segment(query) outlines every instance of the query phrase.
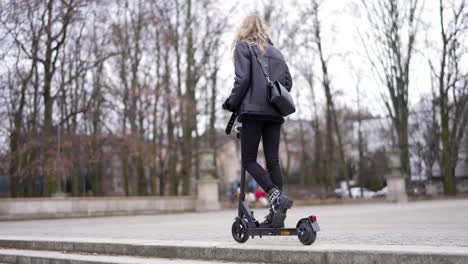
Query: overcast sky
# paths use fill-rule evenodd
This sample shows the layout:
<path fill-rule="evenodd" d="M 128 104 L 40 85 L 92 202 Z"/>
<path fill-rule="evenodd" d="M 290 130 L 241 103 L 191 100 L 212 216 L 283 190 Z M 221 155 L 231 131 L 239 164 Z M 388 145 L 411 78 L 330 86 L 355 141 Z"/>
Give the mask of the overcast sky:
<path fill-rule="evenodd" d="M 386 111 L 383 106 L 380 93 L 385 91 L 385 87 L 371 74 L 369 61 L 365 54 L 359 32 L 363 33 L 369 30 L 366 15 L 360 0 L 342 0 L 338 1 L 326 0 L 320 6 L 320 17 L 322 24 L 323 51 L 329 58 L 329 70 L 334 91 L 342 92 L 341 96 L 336 97 L 337 105 L 356 108 L 356 75 L 361 75 L 360 87 L 361 91 L 361 105 L 376 115 L 387 115 Z M 437 55 L 433 50 L 426 48 L 427 44 L 439 39 L 438 1 L 432 0 L 421 1 L 425 5 L 421 17 L 422 21 L 416 44 L 417 51 L 411 63 L 410 92 L 410 106 L 414 106 L 421 98 L 431 95 L 430 71 L 427 60 L 424 56 L 437 60 Z M 230 46 L 236 30 L 245 16 L 250 14 L 262 6 L 260 1 L 241 0 L 233 16 L 228 18 L 234 26 L 226 34 L 226 46 Z M 296 94 L 300 89 L 300 112 L 293 118 L 304 117 L 310 117 L 310 96 L 309 89 L 299 75 L 289 58 L 285 56 L 294 76 L 294 85 L 293 90 Z M 230 52 L 226 52 L 222 69 L 221 75 L 227 85 L 221 89 L 221 96 L 223 100 L 228 95 L 233 83 L 233 68 Z M 298 11 L 304 9 L 311 1 L 302 1 L 290 0 L 284 1 L 284 8 L 292 22 L 297 18 Z M 316 89 L 320 103 L 324 102 L 322 88 L 317 80 Z M 321 77 L 319 68 L 315 67 L 317 74 Z M 464 61 L 465 69 L 467 64 L 466 57 Z M 270 28 L 270 31 L 276 31 L 276 28 Z M 230 7 L 225 5 L 226 10 Z"/>

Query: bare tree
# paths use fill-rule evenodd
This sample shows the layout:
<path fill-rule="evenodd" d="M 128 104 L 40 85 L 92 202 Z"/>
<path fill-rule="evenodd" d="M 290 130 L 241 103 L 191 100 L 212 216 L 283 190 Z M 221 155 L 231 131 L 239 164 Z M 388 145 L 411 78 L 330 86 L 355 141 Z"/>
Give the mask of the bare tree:
<path fill-rule="evenodd" d="M 51 195 L 57 189 L 57 183 L 55 160 L 52 141 L 53 139 L 53 106 L 58 93 L 53 88 L 54 77 L 59 66 L 59 57 L 67 39 L 67 34 L 74 15 L 78 7 L 77 3 L 73 1 L 63 1 L 59 3 L 51 0 L 45 2 L 23 1 L 19 4 L 12 1 L 5 4 L 11 8 L 6 20 L 2 20 L 2 25 L 9 33 L 9 37 L 18 49 L 17 55 L 24 54 L 24 57 L 32 63 L 30 69 L 24 77 L 19 77 L 24 80 L 23 84 L 28 85 L 31 80 L 34 86 L 34 117 L 32 122 L 35 123 L 35 116 L 37 112 L 38 96 L 40 86 L 43 102 L 43 126 L 42 137 L 47 141 L 43 144 L 47 174 L 45 190 L 45 195 Z M 24 104 L 20 104 L 20 108 L 17 114 L 17 124 L 25 123 L 19 119 L 25 118 L 22 115 Z M 13 154 L 17 147 L 15 142 L 17 142 L 17 133 L 15 132 L 12 138 L 12 143 Z M 12 161 L 11 172 L 16 171 L 16 161 Z M 16 186 L 13 182 L 12 187 L 12 193 L 14 196 Z M 43 74 L 43 78 L 39 78 L 39 71 Z"/>
<path fill-rule="evenodd" d="M 441 148 L 440 159 L 441 170 L 444 181 L 444 189 L 446 194 L 455 196 L 456 192 L 455 169 L 457 165 L 460 146 L 466 130 L 468 122 L 468 86 L 466 82 L 468 72 L 464 72 L 460 65 L 464 55 L 466 33 L 468 32 L 468 7 L 466 1 L 459 1 L 459 4 L 453 3 L 447 13 L 443 0 L 439 0 L 439 7 L 440 36 L 441 44 L 441 50 L 440 59 L 438 65 L 438 72 L 431 60 L 430 63 L 433 73 L 437 80 L 438 91 L 437 98 L 439 108 Z"/>
<path fill-rule="evenodd" d="M 207 108 L 206 115 L 209 117 L 207 141 L 209 149 L 211 149 L 213 153 L 213 176 L 218 179 L 217 152 L 218 150 L 216 125 L 217 121 L 217 110 L 219 110 L 218 103 L 219 99 L 217 94 L 219 89 L 218 83 L 220 67 L 223 62 L 221 59 L 224 51 L 223 36 L 229 25 L 227 20 L 222 16 L 220 16 L 219 3 L 215 1 L 207 1 L 200 11 L 201 12 L 206 14 L 204 21 L 205 36 L 202 40 L 203 60 L 208 61 L 201 70 L 203 73 L 206 85 L 205 91 L 207 95 L 205 99 Z M 227 14 L 232 14 L 233 9 L 230 9 Z"/>
<path fill-rule="evenodd" d="M 0 38 L 5 51 L 0 53 L 0 59 L 7 58 L 7 75 L 1 77 L 1 100 L 9 104 L 0 106 L 1 112 L 8 116 L 8 121 L 1 125 L 9 128 L 9 144 L 6 150 L 10 159 L 13 195 L 51 195 L 60 189 L 74 195 L 106 195 L 122 181 L 122 190 L 113 190 L 128 195 L 168 195 L 190 194 L 199 173 L 198 154 L 203 139 L 197 122 L 203 114 L 209 121 L 207 127 L 207 145 L 216 151 L 217 120 L 219 80 L 227 22 L 217 0 L 191 1 L 130 1 L 104 2 L 67 0 L 63 1 L 52 0 L 44 1 L 21 0 L 17 1 L 2 1 L 0 8 Z M 110 16 L 107 9 L 117 11 Z M 200 111 L 201 107 L 207 107 L 205 112 Z"/>
<path fill-rule="evenodd" d="M 10 86 L 15 97 L 19 97 L 18 101 L 12 98 L 11 107 L 13 114 L 13 119 L 10 137 L 10 162 L 9 173 L 11 178 L 10 195 L 15 198 L 18 194 L 17 182 L 22 181 L 21 176 L 21 164 L 26 165 L 21 160 L 24 153 L 19 152 L 21 145 L 25 143 L 25 132 L 23 128 L 25 116 L 24 118 L 26 99 L 26 92 L 31 81 L 38 66 L 38 60 L 39 44 L 40 38 L 44 31 L 44 25 L 36 22 L 38 18 L 44 15 L 45 11 L 34 9 L 32 5 L 26 2 L 22 9 L 16 9 L 14 3 L 6 3 L 2 10 L 5 16 L 2 16 L 1 22 L 6 31 L 7 35 L 11 36 L 18 45 L 15 65 L 13 74 L 18 77 L 20 90 L 17 95 L 14 86 Z M 24 55 L 31 59 L 30 67 L 25 68 L 21 67 L 21 57 Z M 24 30 L 28 30 L 30 34 L 26 35 Z M 11 84 L 12 79 L 9 78 Z M 23 22 L 22 18 L 26 19 Z"/>
<path fill-rule="evenodd" d="M 339 160 L 338 168 L 340 168 L 342 176 L 347 181 L 348 193 L 351 198 L 350 186 L 349 182 L 350 178 L 349 172 L 346 165 L 347 164 L 343 145 L 342 134 L 340 131 L 336 109 L 332 91 L 327 60 L 323 50 L 321 34 L 321 23 L 319 19 L 319 3 L 316 1 L 312 1 L 310 13 L 312 14 L 313 28 L 314 40 L 319 58 L 322 74 L 322 87 L 323 85 L 326 101 L 326 165 L 325 170 L 328 177 L 327 178 L 331 177 L 332 168 L 337 164 L 333 164 L 334 152 L 335 145 L 334 134 L 336 137 Z M 333 188 L 335 183 L 333 181 Z"/>
<path fill-rule="evenodd" d="M 422 8 L 418 0 L 403 1 L 395 0 L 380 0 L 376 1 L 361 1 L 366 10 L 370 29 L 366 35 L 361 37 L 368 57 L 372 65 L 372 71 L 378 76 L 378 80 L 385 86 L 386 91 L 381 93 L 384 103 L 391 118 L 396 135 L 402 169 L 402 174 L 407 178 L 411 173 L 408 140 L 408 118 L 409 114 L 408 105 L 408 94 L 410 78 L 410 65 L 413 57 L 416 38 L 418 32 L 419 16 Z"/>

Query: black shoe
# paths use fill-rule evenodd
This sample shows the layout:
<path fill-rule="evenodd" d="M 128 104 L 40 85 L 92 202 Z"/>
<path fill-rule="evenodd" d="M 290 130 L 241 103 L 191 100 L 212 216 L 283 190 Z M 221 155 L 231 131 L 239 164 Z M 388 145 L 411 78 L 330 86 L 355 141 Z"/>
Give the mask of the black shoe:
<path fill-rule="evenodd" d="M 290 199 L 286 196 L 282 194 L 277 188 L 270 190 L 268 199 L 273 212 L 271 219 L 271 227 L 276 228 L 280 228 L 284 227 L 284 221 L 286 218 L 286 214 L 287 210 L 291 208 L 294 201 Z"/>
<path fill-rule="evenodd" d="M 270 228 L 272 227 L 272 223 L 274 214 L 274 212 L 270 205 L 269 213 L 265 216 L 265 220 L 262 222 L 261 222 L 259 227 L 264 228 Z"/>
<path fill-rule="evenodd" d="M 274 211 L 270 205 L 270 209 L 268 215 L 265 216 L 265 220 L 259 224 L 259 227 L 262 228 L 272 228 L 272 224 L 274 216 Z M 276 226 L 275 228 L 284 228 L 284 223 L 280 226 Z"/>

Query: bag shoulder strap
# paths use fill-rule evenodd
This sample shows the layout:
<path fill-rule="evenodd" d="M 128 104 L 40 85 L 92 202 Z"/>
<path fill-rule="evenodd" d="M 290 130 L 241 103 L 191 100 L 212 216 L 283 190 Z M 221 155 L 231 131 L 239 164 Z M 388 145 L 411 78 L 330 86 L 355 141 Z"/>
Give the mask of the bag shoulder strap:
<path fill-rule="evenodd" d="M 256 59 L 260 65 L 263 73 L 267 81 L 269 86 L 273 85 L 272 84 L 272 81 L 271 81 L 267 72 L 262 62 L 257 54 L 257 53 L 253 47 L 252 47 L 251 43 L 248 43 L 249 47 L 253 52 L 256 58 Z"/>

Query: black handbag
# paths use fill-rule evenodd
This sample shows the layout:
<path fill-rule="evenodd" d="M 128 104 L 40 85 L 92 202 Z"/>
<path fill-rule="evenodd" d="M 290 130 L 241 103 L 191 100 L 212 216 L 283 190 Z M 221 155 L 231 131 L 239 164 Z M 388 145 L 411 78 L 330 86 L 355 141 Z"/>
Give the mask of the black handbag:
<path fill-rule="evenodd" d="M 277 80 L 273 82 L 271 81 L 267 72 L 262 62 L 254 49 L 249 45 L 254 53 L 256 58 L 259 63 L 261 67 L 265 77 L 268 83 L 267 88 L 267 94 L 269 102 L 284 116 L 288 116 L 296 111 L 295 105 L 291 95 L 287 89 Z"/>

